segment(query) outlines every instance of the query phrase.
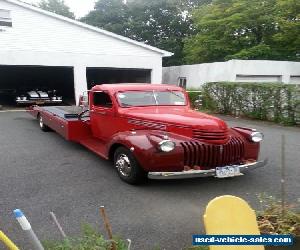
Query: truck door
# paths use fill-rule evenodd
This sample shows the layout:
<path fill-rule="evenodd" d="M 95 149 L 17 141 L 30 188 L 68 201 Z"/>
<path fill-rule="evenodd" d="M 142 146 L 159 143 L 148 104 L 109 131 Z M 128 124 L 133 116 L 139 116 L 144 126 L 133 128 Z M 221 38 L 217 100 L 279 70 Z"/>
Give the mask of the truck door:
<path fill-rule="evenodd" d="M 109 94 L 105 92 L 98 91 L 96 92 L 92 92 L 90 116 L 91 122 L 92 131 L 94 136 L 105 141 L 106 141 L 117 131 L 117 127 L 115 113 L 115 108 L 113 104 L 112 100 Z"/>

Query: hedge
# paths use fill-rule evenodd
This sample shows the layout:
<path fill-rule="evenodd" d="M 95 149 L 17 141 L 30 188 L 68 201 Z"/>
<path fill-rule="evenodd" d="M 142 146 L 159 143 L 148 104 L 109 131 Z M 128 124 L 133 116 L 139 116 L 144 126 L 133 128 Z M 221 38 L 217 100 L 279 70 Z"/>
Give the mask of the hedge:
<path fill-rule="evenodd" d="M 228 82 L 216 82 L 212 83 L 207 83 L 203 85 L 201 94 L 202 98 L 203 108 L 217 113 L 241 116 L 285 124 L 292 125 L 300 124 L 300 85 L 293 84 L 271 83 L 250 83 Z M 192 103 L 199 95 L 199 93 L 193 92 L 189 92 Z"/>

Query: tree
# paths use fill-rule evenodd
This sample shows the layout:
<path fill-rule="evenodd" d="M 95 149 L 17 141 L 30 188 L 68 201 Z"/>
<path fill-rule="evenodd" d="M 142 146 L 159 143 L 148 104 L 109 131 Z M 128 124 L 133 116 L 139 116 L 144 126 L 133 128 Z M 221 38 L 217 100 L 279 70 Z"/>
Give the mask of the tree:
<path fill-rule="evenodd" d="M 81 18 L 81 21 L 89 24 L 95 26 L 99 27 L 112 32 L 116 33 L 120 35 L 126 36 L 128 17 L 128 9 L 126 4 L 121 0 L 98 0 L 95 5 L 94 10 L 88 13 L 85 17 Z"/>
<path fill-rule="evenodd" d="M 71 12 L 69 7 L 65 4 L 64 0 L 42 0 L 37 6 L 43 9 L 69 18 L 75 19 L 75 16 L 73 12 Z"/>
<path fill-rule="evenodd" d="M 191 32 L 189 20 L 183 16 L 183 13 L 179 7 L 178 2 L 166 0 L 160 0 L 156 1 L 136 1 L 129 6 L 130 19 L 128 23 L 129 27 L 128 36 L 139 41 L 144 42 L 153 46 L 173 52 L 175 54 L 172 58 L 165 58 L 164 65 L 176 65 L 181 64 L 183 44 L 182 39 Z"/>
<path fill-rule="evenodd" d="M 193 8 L 211 0 L 157 0 L 153 1 L 139 0 L 129 0 L 126 5 L 122 0 L 98 0 L 93 11 L 91 11 L 88 15 L 80 20 L 84 22 L 133 39 L 175 53 L 173 57 L 164 59 L 164 65 L 177 65 L 182 63 L 183 38 L 193 33 L 192 23 L 190 17 L 190 13 Z"/>
<path fill-rule="evenodd" d="M 210 4 L 201 6 L 193 13 L 193 17 L 196 33 L 185 40 L 184 51 L 186 63 L 198 63 L 220 61 L 231 59 L 269 59 L 292 60 L 299 60 L 299 34 L 299 0 L 252 0 L 251 3 L 247 0 L 215 0 Z"/>
<path fill-rule="evenodd" d="M 278 25 L 278 32 L 272 36 L 274 46 L 278 52 L 282 57 L 279 59 L 296 60 L 300 61 L 300 0 L 278 0 L 275 7 L 276 15 L 276 22 Z"/>

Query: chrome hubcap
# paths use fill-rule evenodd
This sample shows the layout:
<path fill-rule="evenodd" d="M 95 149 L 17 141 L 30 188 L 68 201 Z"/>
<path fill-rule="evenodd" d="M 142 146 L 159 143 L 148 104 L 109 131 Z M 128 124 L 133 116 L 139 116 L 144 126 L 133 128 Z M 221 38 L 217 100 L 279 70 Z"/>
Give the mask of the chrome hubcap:
<path fill-rule="evenodd" d="M 130 175 L 131 171 L 132 170 L 130 161 L 127 155 L 123 154 L 120 154 L 117 159 L 116 163 L 116 167 L 117 167 L 119 173 L 124 176 L 127 177 Z"/>
<path fill-rule="evenodd" d="M 39 122 L 40 127 L 43 128 L 43 121 L 42 117 L 40 117 Z"/>

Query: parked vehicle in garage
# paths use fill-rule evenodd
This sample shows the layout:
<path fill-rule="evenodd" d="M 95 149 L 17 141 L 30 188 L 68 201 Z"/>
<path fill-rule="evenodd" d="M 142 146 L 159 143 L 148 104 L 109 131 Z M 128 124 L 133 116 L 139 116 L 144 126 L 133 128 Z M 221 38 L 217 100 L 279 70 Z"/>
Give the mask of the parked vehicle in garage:
<path fill-rule="evenodd" d="M 223 120 L 191 109 L 188 96 L 182 88 L 168 85 L 144 84 L 135 85 L 111 84 L 94 86 L 88 94 L 88 105 L 74 106 L 46 107 L 32 106 L 27 111 L 39 120 L 40 128 L 44 131 L 51 129 L 62 135 L 65 139 L 80 143 L 102 157 L 112 160 L 120 178 L 126 182 L 133 184 L 143 181 L 147 177 L 154 179 L 169 179 L 214 176 L 220 178 L 232 177 L 241 175 L 245 171 L 266 165 L 266 161 L 258 161 L 260 143 L 263 139 L 263 134 L 253 129 L 238 127 L 229 128 Z"/>
<path fill-rule="evenodd" d="M 60 96 L 58 95 L 56 90 L 48 91 L 39 90 L 37 89 L 38 90 L 22 91 L 19 93 L 17 95 L 15 100 L 17 104 L 36 104 L 40 105 L 47 104 L 61 104 L 62 102 L 62 96 Z"/>

